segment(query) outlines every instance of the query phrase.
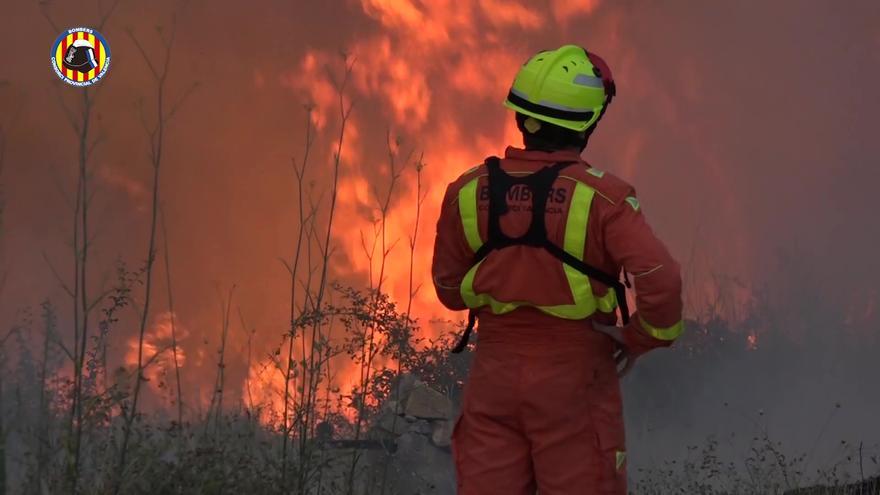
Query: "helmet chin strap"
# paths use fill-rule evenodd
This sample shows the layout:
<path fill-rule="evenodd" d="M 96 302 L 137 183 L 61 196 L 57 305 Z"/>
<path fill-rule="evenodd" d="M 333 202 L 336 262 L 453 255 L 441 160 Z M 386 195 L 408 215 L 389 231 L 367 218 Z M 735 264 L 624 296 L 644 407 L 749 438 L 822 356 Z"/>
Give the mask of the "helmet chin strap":
<path fill-rule="evenodd" d="M 536 118 L 518 113 L 516 119 L 519 130 L 523 133 L 523 140 L 527 149 L 536 149 L 549 150 L 574 148 L 583 152 L 587 147 L 589 140 L 616 94 L 616 86 L 609 66 L 601 57 L 580 47 L 588 61 L 593 65 L 593 75 L 601 81 L 605 97 L 604 104 L 595 120 L 590 127 L 580 132 L 545 123 Z M 512 89 L 507 98 L 528 111 L 541 113 L 548 109 L 534 109 L 527 107 L 531 102 L 524 99 Z M 559 116 L 555 117 L 570 120 L 577 120 L 570 116 Z"/>
<path fill-rule="evenodd" d="M 524 122 L 523 125 L 529 133 L 534 134 L 540 130 L 542 126 L 539 120 L 532 117 L 527 117 Z"/>
<path fill-rule="evenodd" d="M 582 150 L 586 143 L 584 137 L 586 133 L 581 133 L 543 122 L 533 117 L 517 113 L 516 118 L 517 126 L 523 136 L 523 143 L 527 149 L 537 149 L 549 151 L 573 148 Z"/>
<path fill-rule="evenodd" d="M 582 152 L 586 149 L 590 138 L 601 119 L 601 115 L 596 122 L 586 130 L 580 132 L 565 130 L 567 131 L 558 131 L 568 133 L 569 139 L 552 139 L 552 136 L 542 136 L 537 133 L 543 129 L 546 129 L 545 124 L 530 116 L 517 117 L 517 123 L 520 130 L 523 134 L 524 143 L 527 149 L 545 149 L 549 150 L 567 148 L 575 148 Z"/>

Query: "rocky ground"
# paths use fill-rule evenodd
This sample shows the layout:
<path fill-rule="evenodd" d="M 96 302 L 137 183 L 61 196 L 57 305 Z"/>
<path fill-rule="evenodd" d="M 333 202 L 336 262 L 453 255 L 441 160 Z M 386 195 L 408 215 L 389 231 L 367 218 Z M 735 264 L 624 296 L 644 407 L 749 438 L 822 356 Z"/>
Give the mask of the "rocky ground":
<path fill-rule="evenodd" d="M 366 477 L 372 479 L 368 483 L 375 484 L 384 478 L 386 485 L 386 493 L 396 493 L 418 495 L 455 495 L 455 476 L 450 447 L 452 431 L 459 407 L 448 396 L 433 389 L 413 375 L 403 375 L 397 383 L 395 396 L 382 405 L 381 411 L 372 424 L 365 440 L 355 442 L 329 438 L 325 440 L 327 446 L 340 461 L 340 469 L 345 469 L 349 463 L 354 450 L 360 450 L 363 454 L 364 465 L 368 466 Z M 819 486 L 787 491 L 782 495 L 880 495 L 880 476 L 861 482 L 843 486 Z"/>
<path fill-rule="evenodd" d="M 455 495 L 455 479 L 450 447 L 452 430 L 457 412 L 452 400 L 411 375 L 404 375 L 400 381 L 397 398 L 389 401 L 384 405 L 382 413 L 374 425 L 373 433 L 376 437 L 392 439 L 398 447 L 389 466 L 389 478 L 393 479 L 399 493 Z"/>
<path fill-rule="evenodd" d="M 396 493 L 418 495 L 455 495 L 455 476 L 450 446 L 451 436 L 457 409 L 452 400 L 444 394 L 433 389 L 413 375 L 402 375 L 396 384 L 394 397 L 383 404 L 380 413 L 372 422 L 365 439 L 356 441 L 328 438 L 324 440 L 325 452 L 332 452 L 328 465 L 342 477 L 348 468 L 355 450 L 360 450 L 365 468 L 362 474 L 363 484 L 378 487 L 385 484 L 384 493 Z M 328 478 L 336 478 L 332 473 Z"/>
<path fill-rule="evenodd" d="M 880 495 L 880 476 L 861 482 L 838 487 L 833 487 L 821 486 L 788 491 L 783 495 Z"/>

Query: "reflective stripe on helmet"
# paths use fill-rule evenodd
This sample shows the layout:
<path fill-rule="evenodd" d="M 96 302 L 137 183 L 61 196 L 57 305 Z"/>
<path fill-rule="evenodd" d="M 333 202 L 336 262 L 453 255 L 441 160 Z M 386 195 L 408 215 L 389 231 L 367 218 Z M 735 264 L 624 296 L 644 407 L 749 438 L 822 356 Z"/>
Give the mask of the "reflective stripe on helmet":
<path fill-rule="evenodd" d="M 507 101 L 521 108 L 530 112 L 534 112 L 547 117 L 575 121 L 590 121 L 595 113 L 587 109 L 584 110 L 576 109 L 553 103 L 547 100 L 543 100 L 539 103 L 534 103 L 525 98 L 522 94 L 513 89 L 508 93 Z"/>
<path fill-rule="evenodd" d="M 465 275 L 460 286 L 460 292 L 463 300 L 468 307 L 473 308 L 488 306 L 494 314 L 505 314 L 521 306 L 530 306 L 557 317 L 567 319 L 583 319 L 593 314 L 597 309 L 604 313 L 613 313 L 618 304 L 613 290 L 608 289 L 605 295 L 597 298 L 593 293 L 589 278 L 573 267 L 563 263 L 563 267 L 572 296 L 573 303 L 549 306 L 543 306 L 532 304 L 526 301 L 499 301 L 487 293 L 475 293 L 474 280 L 483 260 L 474 265 Z M 583 259 L 585 250 L 590 208 L 596 190 L 581 182 L 576 182 L 568 212 L 564 235 L 563 249 L 576 258 Z M 459 209 L 462 220 L 463 229 L 469 245 L 475 252 L 483 244 L 479 234 L 477 219 L 478 205 L 476 192 L 478 177 L 465 184 L 459 193 Z"/>
<path fill-rule="evenodd" d="M 587 129 L 598 121 L 615 90 L 610 70 L 601 58 L 576 45 L 567 45 L 555 50 L 542 52 L 529 59 L 518 71 L 504 104 L 515 111 L 558 126 L 580 132 Z"/>
<path fill-rule="evenodd" d="M 650 335 L 658 340 L 671 341 L 676 339 L 684 332 L 684 324 L 682 320 L 669 327 L 664 328 L 652 326 L 640 317 L 640 322 L 645 331 Z"/>
<path fill-rule="evenodd" d="M 604 89 L 604 84 L 601 78 L 584 74 L 577 74 L 573 81 L 575 85 L 576 84 L 591 87 Z"/>

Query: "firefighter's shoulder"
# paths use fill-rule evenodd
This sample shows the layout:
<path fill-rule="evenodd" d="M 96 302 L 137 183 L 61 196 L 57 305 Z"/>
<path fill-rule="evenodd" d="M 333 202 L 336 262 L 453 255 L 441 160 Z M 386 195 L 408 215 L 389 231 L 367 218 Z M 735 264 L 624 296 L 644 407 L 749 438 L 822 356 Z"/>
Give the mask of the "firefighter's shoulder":
<path fill-rule="evenodd" d="M 485 167 L 482 163 L 469 168 L 447 185 L 446 193 L 445 196 L 448 201 L 454 203 L 458 200 L 458 195 L 460 190 L 474 179 L 486 174 Z"/>
<path fill-rule="evenodd" d="M 480 163 L 466 170 L 448 185 L 450 189 L 459 189 L 472 180 L 486 174 L 485 168 L 485 164 Z"/>
<path fill-rule="evenodd" d="M 588 185 L 598 193 L 598 196 L 613 204 L 619 204 L 631 198 L 635 198 L 635 190 L 633 186 L 624 180 L 609 172 L 596 168 L 584 163 L 581 163 L 570 169 L 563 172 L 563 175 L 571 174 L 573 178 Z"/>
<path fill-rule="evenodd" d="M 459 180 L 468 181 L 478 176 L 478 175 L 486 173 L 486 163 L 479 163 L 466 170 L 459 176 Z"/>

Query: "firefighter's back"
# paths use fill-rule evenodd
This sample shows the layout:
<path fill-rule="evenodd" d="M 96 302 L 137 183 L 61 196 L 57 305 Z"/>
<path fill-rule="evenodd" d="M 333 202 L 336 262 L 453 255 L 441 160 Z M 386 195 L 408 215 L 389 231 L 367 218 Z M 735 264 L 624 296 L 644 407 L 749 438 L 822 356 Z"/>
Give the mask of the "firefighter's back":
<path fill-rule="evenodd" d="M 458 469 L 470 480 L 479 480 L 481 471 L 522 473 L 522 476 L 484 476 L 485 483 L 473 481 L 464 493 L 527 493 L 539 486 L 546 493 L 584 493 L 573 489 L 583 479 L 593 480 L 591 493 L 620 493 L 625 476 L 615 463 L 625 450 L 619 387 L 613 358 L 614 344 L 609 337 L 590 328 L 593 317 L 613 324 L 614 313 L 598 311 L 582 319 L 561 318 L 540 309 L 575 304 L 565 265 L 543 248 L 527 245 L 512 245 L 487 253 L 471 284 L 475 294 L 490 294 L 493 301 L 524 303 L 509 311 L 495 312 L 491 304 L 478 309 L 479 333 L 460 418 L 455 433 Z M 619 270 L 604 251 L 602 237 L 603 225 L 617 196 L 625 195 L 627 186 L 611 175 L 592 169 L 573 152 L 551 153 L 509 149 L 500 167 L 510 176 L 523 177 L 560 161 L 568 162 L 550 188 L 543 213 L 548 241 L 564 247 L 571 216 L 586 216 L 583 260 L 612 274 Z M 504 212 L 499 221 L 505 235 L 516 239 L 526 233 L 533 221 L 535 191 L 520 183 L 506 191 Z M 466 202 L 467 186 L 476 187 L 477 223 L 481 243 L 489 238 L 489 186 L 487 166 L 481 165 L 451 184 L 447 197 Z M 591 199 L 586 211 L 573 200 L 579 187 L 588 189 Z M 589 286 L 597 300 L 610 293 L 610 289 L 594 281 Z M 573 469 L 570 464 L 571 455 L 584 461 Z M 510 469 L 526 463 L 531 469 Z"/>

